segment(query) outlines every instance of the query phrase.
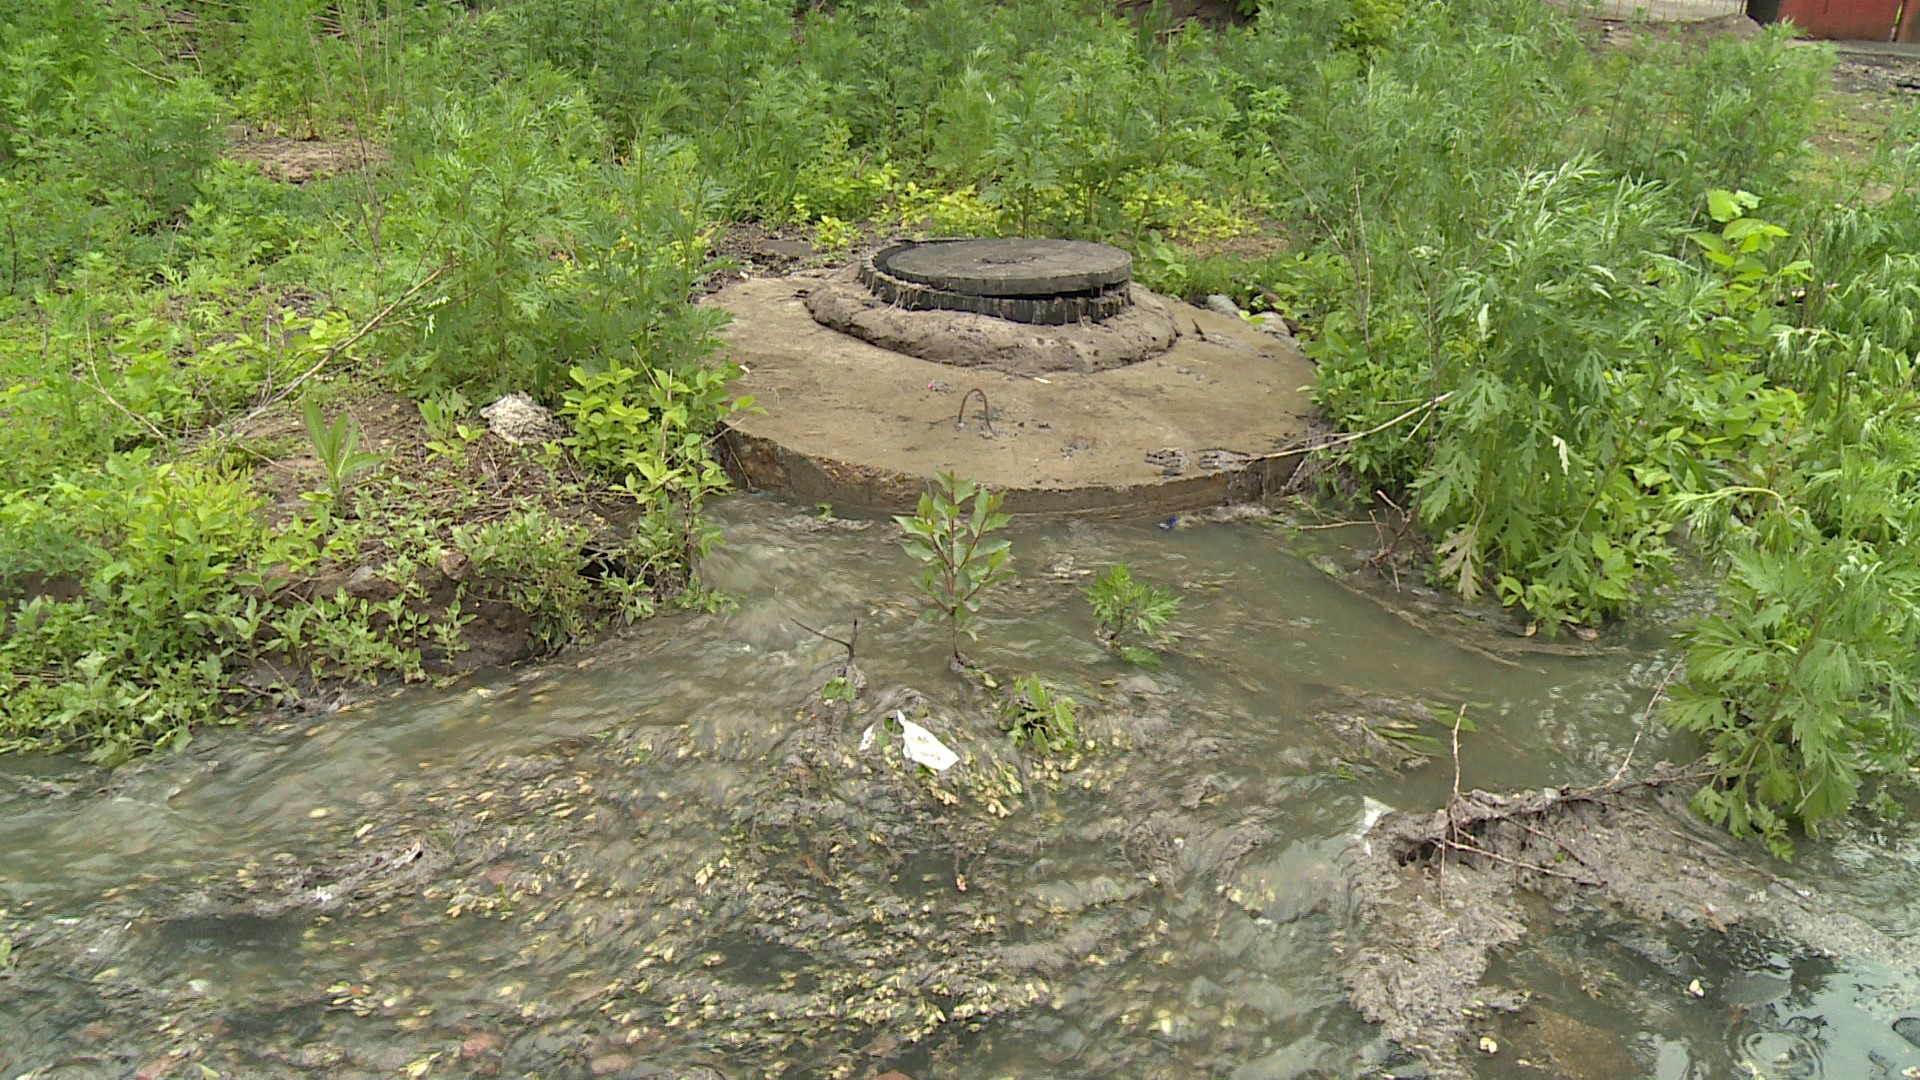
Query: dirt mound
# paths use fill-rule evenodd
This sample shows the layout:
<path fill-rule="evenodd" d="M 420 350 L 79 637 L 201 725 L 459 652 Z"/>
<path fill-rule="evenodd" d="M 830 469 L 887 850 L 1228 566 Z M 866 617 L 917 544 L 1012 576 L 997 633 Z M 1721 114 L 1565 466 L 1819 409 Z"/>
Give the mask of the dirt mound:
<path fill-rule="evenodd" d="M 957 367 L 982 368 L 1028 376 L 1059 372 L 1093 372 L 1126 366 L 1166 352 L 1182 334 L 1165 299 L 1136 285 L 1132 287 L 1133 304 L 1104 321 L 1060 326 L 1036 326 L 968 312 L 907 310 L 891 306 L 868 291 L 852 267 L 810 289 L 805 304 L 818 323 L 896 353 Z"/>
<path fill-rule="evenodd" d="M 1558 921 L 1580 908 L 1649 925 L 1713 930 L 1725 935 L 1738 926 L 1796 944 L 1815 954 L 1864 959 L 1909 972 L 1920 965 L 1920 951 L 1820 902 L 1814 893 L 1754 867 L 1724 834 L 1709 830 L 1678 798 L 1697 784 L 1698 777 L 1662 768 L 1640 781 L 1503 794 L 1472 790 L 1430 815 L 1387 814 L 1369 831 L 1365 857 L 1355 864 L 1353 926 L 1365 928 L 1365 942 L 1350 952 L 1345 977 L 1352 1004 L 1402 1046 L 1421 1055 L 1438 1078 L 1470 1075 L 1465 1063 L 1477 1024 L 1491 1011 L 1517 1009 L 1524 994 L 1492 983 L 1486 975 L 1494 951 L 1526 937 L 1540 908 L 1529 896 L 1545 900 Z"/>

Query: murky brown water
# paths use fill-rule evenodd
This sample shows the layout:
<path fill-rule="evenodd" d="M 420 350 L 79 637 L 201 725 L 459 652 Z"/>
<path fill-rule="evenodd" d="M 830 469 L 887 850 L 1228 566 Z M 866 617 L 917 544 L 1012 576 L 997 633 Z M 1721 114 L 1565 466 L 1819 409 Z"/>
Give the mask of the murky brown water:
<path fill-rule="evenodd" d="M 729 539 L 707 577 L 740 603 L 729 615 L 674 617 L 528 676 L 402 693 L 306 724 L 210 734 L 186 754 L 100 776 L 51 761 L 10 761 L 0 785 L 0 929 L 16 946 L 0 988 L 0 1076 L 228 1075 L 871 1076 L 893 1067 L 915 1076 L 1290 1077 L 1418 1074 L 1343 1002 L 1337 950 L 1348 905 L 1341 868 L 1369 804 L 1430 810 L 1452 789 L 1449 760 L 1392 774 L 1343 737 L 1337 718 L 1380 713 L 1384 698 L 1476 725 L 1460 746 L 1464 784 L 1504 788 L 1606 779 L 1633 743 L 1639 711 L 1667 666 L 1655 630 L 1617 636 L 1593 655 L 1507 654 L 1496 635 L 1438 614 L 1402 618 L 1378 588 L 1346 588 L 1307 559 L 1354 565 L 1334 532 L 1292 536 L 1251 521 L 1178 529 L 1063 524 L 1015 533 L 1021 581 L 992 604 L 974 657 L 1005 673 L 1042 672 L 1075 695 L 1099 750 L 1061 768 L 1012 750 L 983 700 L 945 670 L 941 634 L 912 624 L 911 568 L 888 527 L 824 526 L 773 502 L 741 498 L 722 509 Z M 1480 1063 L 1485 1076 L 1540 1076 L 1515 1064 L 1529 1053 L 1591 1064 L 1590 1077 L 1894 1077 L 1920 1062 L 1914 976 L 1741 936 L 1689 936 L 1580 912 L 1541 912 L 1542 933 L 1502 957 L 1500 975 L 1536 992 L 1540 1008 L 1488 1026 L 1503 1048 Z M 1884 931 L 1919 933 L 1920 832 L 1811 843 L 1795 873 Z M 1117 560 L 1184 595 L 1178 650 L 1156 671 L 1123 668 L 1092 642 L 1084 573 Z M 860 737 L 881 705 L 903 706 L 969 760 L 937 781 L 915 774 L 885 737 L 863 752 Z M 843 636 L 855 616 L 868 693 L 857 715 L 809 703 L 841 652 L 795 623 Z M 1649 735 L 1639 761 L 1668 749 Z"/>

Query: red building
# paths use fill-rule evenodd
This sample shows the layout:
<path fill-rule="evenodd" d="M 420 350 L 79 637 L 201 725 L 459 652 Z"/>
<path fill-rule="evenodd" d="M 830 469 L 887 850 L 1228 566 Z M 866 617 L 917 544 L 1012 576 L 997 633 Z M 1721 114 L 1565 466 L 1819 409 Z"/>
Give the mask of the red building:
<path fill-rule="evenodd" d="M 1750 16 L 1761 22 L 1790 21 L 1811 37 L 1837 40 L 1908 41 L 1920 37 L 1920 0 L 1861 0 L 1749 0 L 1747 11 Z"/>

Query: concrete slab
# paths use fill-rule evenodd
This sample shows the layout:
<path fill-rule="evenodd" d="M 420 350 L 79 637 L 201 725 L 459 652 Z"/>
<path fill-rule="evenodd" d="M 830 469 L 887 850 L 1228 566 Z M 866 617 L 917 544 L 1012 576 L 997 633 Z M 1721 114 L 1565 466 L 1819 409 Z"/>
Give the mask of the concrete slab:
<path fill-rule="evenodd" d="M 745 369 L 736 392 L 751 395 L 764 412 L 734 417 L 725 436 L 725 457 L 738 482 L 852 512 L 909 512 L 930 477 L 949 469 L 1006 493 L 1007 512 L 1143 519 L 1264 496 L 1290 477 L 1298 456 L 1270 456 L 1305 440 L 1314 368 L 1291 343 L 1234 318 L 1171 301 L 1183 334 L 1165 354 L 1121 368 L 1030 376 L 976 368 L 960 368 L 905 356 L 820 326 L 808 313 L 803 295 L 828 275 L 738 281 L 709 299 L 735 317 L 723 334 L 728 356 Z M 991 408 L 991 427 L 983 420 L 982 396 Z"/>
<path fill-rule="evenodd" d="M 1556 5 L 1574 13 L 1608 20 L 1663 22 L 1699 22 L 1745 14 L 1746 0 L 1553 0 Z"/>

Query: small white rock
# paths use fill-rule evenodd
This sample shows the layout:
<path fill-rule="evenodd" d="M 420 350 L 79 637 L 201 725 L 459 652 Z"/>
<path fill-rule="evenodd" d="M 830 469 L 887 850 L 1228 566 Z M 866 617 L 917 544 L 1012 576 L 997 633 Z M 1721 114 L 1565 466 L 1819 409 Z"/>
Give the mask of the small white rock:
<path fill-rule="evenodd" d="M 523 392 L 514 392 L 503 397 L 481 410 L 481 415 L 487 422 L 491 433 L 510 445 L 538 444 L 557 436 L 557 427 L 551 413 Z"/>

